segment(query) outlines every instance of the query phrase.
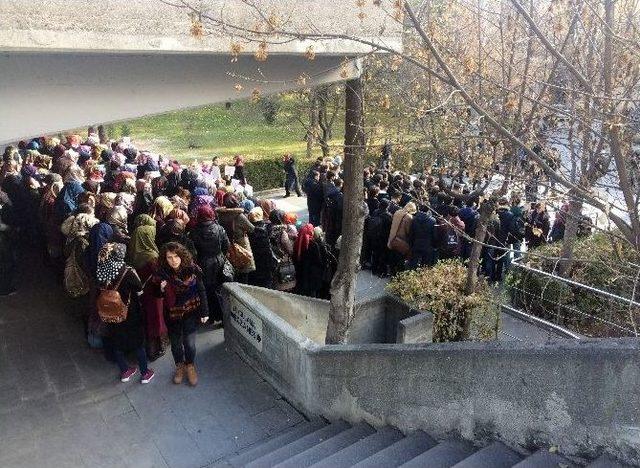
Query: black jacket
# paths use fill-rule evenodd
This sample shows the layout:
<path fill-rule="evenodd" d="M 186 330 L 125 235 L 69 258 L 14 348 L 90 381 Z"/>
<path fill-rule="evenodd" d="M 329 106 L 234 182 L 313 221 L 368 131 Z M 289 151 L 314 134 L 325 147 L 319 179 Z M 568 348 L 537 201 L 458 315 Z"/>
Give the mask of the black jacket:
<path fill-rule="evenodd" d="M 497 234 L 497 240 L 501 246 L 506 246 L 512 242 L 513 237 L 511 234 L 514 228 L 514 216 L 509 208 L 502 207 L 498 208 L 497 212 L 500 222 L 500 227 Z"/>
<path fill-rule="evenodd" d="M 270 244 L 269 231 L 266 225 L 263 221 L 254 223 L 255 228 L 253 232 L 248 235 L 255 262 L 256 270 L 249 274 L 249 283 L 256 286 L 267 287 L 272 287 L 273 279 L 273 275 L 275 268 L 275 258 Z"/>
<path fill-rule="evenodd" d="M 220 225 L 213 221 L 200 223 L 191 231 L 190 237 L 197 254 L 197 263 L 202 268 L 204 280 L 206 286 L 217 286 L 222 282 L 219 274 L 224 263 L 225 256 L 228 251 L 230 245 L 228 237 L 225 231 Z"/>
<path fill-rule="evenodd" d="M 434 248 L 435 238 L 435 218 L 428 213 L 420 211 L 413 216 L 409 241 L 413 251 L 430 251 Z"/>

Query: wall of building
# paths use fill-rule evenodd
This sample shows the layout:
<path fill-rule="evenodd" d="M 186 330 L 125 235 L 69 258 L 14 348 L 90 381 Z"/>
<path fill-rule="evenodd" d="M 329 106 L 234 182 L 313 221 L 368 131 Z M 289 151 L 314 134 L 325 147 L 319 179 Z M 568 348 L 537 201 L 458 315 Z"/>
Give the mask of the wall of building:
<path fill-rule="evenodd" d="M 255 316 L 254 328 L 263 330 L 260 350 L 231 319 L 226 309 L 225 339 L 283 395 L 308 414 L 355 422 L 364 420 L 376 426 L 391 424 L 405 431 L 421 428 L 437 436 L 458 435 L 476 442 L 498 439 L 512 446 L 526 449 L 555 444 L 563 454 L 588 458 L 607 452 L 628 463 L 640 465 L 640 343 L 636 340 L 567 340 L 538 344 L 512 342 L 421 344 L 369 344 L 334 346 L 322 346 L 307 338 L 237 285 L 229 285 L 226 289 L 232 304 L 239 301 Z"/>

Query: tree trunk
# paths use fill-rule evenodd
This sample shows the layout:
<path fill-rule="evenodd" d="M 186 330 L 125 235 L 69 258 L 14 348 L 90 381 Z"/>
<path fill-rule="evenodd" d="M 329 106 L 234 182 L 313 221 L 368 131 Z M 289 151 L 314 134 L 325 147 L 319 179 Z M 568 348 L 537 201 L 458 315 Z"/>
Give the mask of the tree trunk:
<path fill-rule="evenodd" d="M 319 130 L 320 128 L 319 143 L 323 153 L 323 157 L 329 156 L 330 149 L 329 146 L 329 142 L 331 138 L 332 125 L 332 121 L 329 121 L 327 110 L 329 98 L 329 86 L 322 86 L 317 90 L 318 102 L 318 113 L 317 111 Z"/>
<path fill-rule="evenodd" d="M 307 159 L 311 159 L 312 155 L 313 147 L 315 143 L 317 138 L 318 120 L 318 116 L 317 105 L 318 101 L 316 92 L 312 92 L 309 98 L 309 128 L 307 132 L 306 139 L 307 145 L 306 149 L 306 153 Z"/>
<path fill-rule="evenodd" d="M 464 293 L 468 295 L 472 294 L 476 289 L 477 282 L 483 244 L 485 240 L 487 231 L 487 226 L 497 204 L 497 199 L 494 197 L 490 197 L 483 201 L 479 209 L 479 217 L 475 232 L 472 248 L 467 266 L 467 274 Z M 463 329 L 461 339 L 466 340 L 470 339 L 471 318 L 471 314 L 467 313 L 463 320 Z"/>
<path fill-rule="evenodd" d="M 102 124 L 98 126 L 98 132 L 99 140 L 101 144 L 105 144 L 107 143 L 109 138 L 108 133 L 104 125 L 102 125 Z"/>
<path fill-rule="evenodd" d="M 559 274 L 562 276 L 567 276 L 571 270 L 573 265 L 574 253 L 574 246 L 577 235 L 583 203 L 582 200 L 571 197 L 569 204 L 569 210 L 566 216 L 563 243 L 560 256 L 561 258 L 559 265 Z"/>
<path fill-rule="evenodd" d="M 363 85 L 360 77 L 346 82 L 345 100 L 346 104 L 344 161 L 344 194 L 342 236 L 338 267 L 331 286 L 330 313 L 325 340 L 327 344 L 341 344 L 347 341 L 350 324 L 353 319 L 358 268 L 361 249 L 364 220 L 362 193 L 363 191 L 364 141 Z"/>

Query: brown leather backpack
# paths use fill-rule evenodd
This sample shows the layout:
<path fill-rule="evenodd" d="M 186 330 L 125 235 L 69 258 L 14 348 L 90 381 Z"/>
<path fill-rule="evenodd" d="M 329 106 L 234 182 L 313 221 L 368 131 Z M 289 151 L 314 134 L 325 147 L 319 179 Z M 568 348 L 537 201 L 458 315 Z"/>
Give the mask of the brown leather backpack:
<path fill-rule="evenodd" d="M 123 301 L 118 289 L 122 280 L 129 270 L 126 267 L 124 271 L 113 289 L 106 288 L 101 290 L 97 298 L 96 304 L 99 317 L 106 323 L 121 323 L 126 320 L 128 313 L 129 300 L 127 303 Z"/>

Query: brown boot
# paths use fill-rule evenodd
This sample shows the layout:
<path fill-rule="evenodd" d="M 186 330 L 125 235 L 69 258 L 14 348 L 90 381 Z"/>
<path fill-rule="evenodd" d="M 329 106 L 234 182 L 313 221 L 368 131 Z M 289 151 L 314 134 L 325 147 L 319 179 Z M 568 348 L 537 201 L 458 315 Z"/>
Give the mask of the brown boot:
<path fill-rule="evenodd" d="M 175 374 L 173 380 L 174 383 L 179 385 L 183 382 L 185 371 L 185 365 L 184 363 L 180 363 L 176 365 L 176 367 Z"/>
<path fill-rule="evenodd" d="M 196 371 L 194 364 L 187 364 L 186 367 L 186 372 L 188 381 L 191 386 L 196 386 L 198 381 L 198 379 Z"/>

